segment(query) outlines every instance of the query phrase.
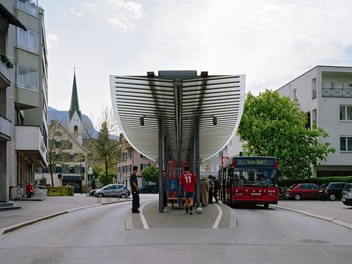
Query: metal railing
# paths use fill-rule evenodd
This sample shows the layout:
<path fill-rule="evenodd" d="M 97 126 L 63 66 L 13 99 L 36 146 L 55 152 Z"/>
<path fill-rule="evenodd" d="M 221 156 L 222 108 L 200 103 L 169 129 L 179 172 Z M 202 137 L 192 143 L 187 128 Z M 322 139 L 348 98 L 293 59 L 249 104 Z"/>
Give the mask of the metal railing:
<path fill-rule="evenodd" d="M 344 98 L 352 98 L 352 89 L 350 88 L 322 88 L 322 97 L 327 97 Z"/>

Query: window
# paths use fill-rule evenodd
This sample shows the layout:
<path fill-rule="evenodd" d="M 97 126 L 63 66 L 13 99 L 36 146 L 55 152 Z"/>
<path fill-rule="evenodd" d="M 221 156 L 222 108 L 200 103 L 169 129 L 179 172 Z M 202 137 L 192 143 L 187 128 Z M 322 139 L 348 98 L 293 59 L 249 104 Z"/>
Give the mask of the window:
<path fill-rule="evenodd" d="M 149 165 L 150 164 L 140 164 L 140 171 L 143 171 L 143 169 L 147 168 Z"/>
<path fill-rule="evenodd" d="M 39 49 L 38 33 L 35 32 L 30 30 L 25 31 L 23 30 L 24 29 L 18 28 L 17 33 L 17 45 L 19 48 L 27 50 L 33 52 L 38 53 Z"/>
<path fill-rule="evenodd" d="M 31 15 L 36 16 L 37 16 L 37 0 L 17 0 L 17 8 Z"/>
<path fill-rule="evenodd" d="M 317 97 L 316 90 L 316 78 L 312 79 L 312 84 L 311 82 L 312 90 L 312 99 L 315 99 Z"/>
<path fill-rule="evenodd" d="M 352 151 L 352 137 L 340 137 L 340 151 Z"/>
<path fill-rule="evenodd" d="M 36 91 L 40 90 L 39 89 L 39 71 L 37 70 L 25 67 L 26 66 L 17 65 L 17 86 L 21 88 L 24 88 Z"/>
<path fill-rule="evenodd" d="M 352 105 L 340 105 L 340 120 L 352 120 Z"/>

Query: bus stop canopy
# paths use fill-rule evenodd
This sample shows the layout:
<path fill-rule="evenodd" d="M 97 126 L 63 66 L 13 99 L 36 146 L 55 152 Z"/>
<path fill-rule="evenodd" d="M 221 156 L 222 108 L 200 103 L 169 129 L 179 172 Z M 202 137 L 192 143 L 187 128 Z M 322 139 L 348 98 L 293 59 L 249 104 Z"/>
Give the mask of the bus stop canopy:
<path fill-rule="evenodd" d="M 245 75 L 217 75 L 209 76 L 207 72 L 202 72 L 198 76 L 196 71 L 159 71 L 157 76 L 154 72 L 148 72 L 146 76 L 134 76 L 110 75 L 110 84 L 113 109 L 120 129 L 130 144 L 143 155 L 153 160 L 158 159 L 158 137 L 161 125 L 168 155 L 168 160 L 190 160 L 190 152 L 194 143 L 194 134 L 199 127 L 199 156 L 201 160 L 206 160 L 224 148 L 234 135 L 239 124 L 243 109 L 245 86 Z"/>

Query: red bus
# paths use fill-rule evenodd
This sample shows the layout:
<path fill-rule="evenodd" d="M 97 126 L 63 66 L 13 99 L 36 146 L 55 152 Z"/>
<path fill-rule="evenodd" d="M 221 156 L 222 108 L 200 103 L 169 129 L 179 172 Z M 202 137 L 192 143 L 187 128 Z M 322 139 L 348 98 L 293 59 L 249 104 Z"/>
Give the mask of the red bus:
<path fill-rule="evenodd" d="M 227 162 L 221 165 L 219 173 L 219 179 L 221 183 L 221 190 L 220 197 L 223 203 L 231 206 L 241 204 L 263 204 L 265 208 L 269 208 L 269 204 L 278 204 L 279 189 L 278 186 L 277 174 L 278 166 L 277 159 L 273 157 L 251 157 L 237 156 L 229 158 Z"/>

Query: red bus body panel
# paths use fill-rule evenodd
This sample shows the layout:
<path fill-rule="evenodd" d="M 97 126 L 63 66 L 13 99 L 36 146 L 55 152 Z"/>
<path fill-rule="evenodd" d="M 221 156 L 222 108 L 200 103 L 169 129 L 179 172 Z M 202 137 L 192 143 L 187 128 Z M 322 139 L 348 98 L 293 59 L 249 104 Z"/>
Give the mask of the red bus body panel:
<path fill-rule="evenodd" d="M 267 203 L 268 204 L 277 204 L 278 202 L 279 192 L 279 188 L 277 187 L 254 187 L 250 186 L 248 187 L 244 186 L 246 187 L 232 187 L 232 193 L 227 195 L 231 195 L 231 200 L 230 198 L 231 203 L 244 203 L 263 204 Z"/>

